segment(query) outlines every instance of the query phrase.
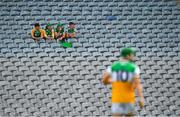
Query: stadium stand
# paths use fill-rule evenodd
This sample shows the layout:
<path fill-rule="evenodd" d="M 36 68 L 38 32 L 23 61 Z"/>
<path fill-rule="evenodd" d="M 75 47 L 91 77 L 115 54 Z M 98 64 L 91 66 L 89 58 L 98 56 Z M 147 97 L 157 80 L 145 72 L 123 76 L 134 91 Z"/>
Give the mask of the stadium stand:
<path fill-rule="evenodd" d="M 38 116 L 62 116 L 67 115 L 74 116 L 76 115 L 87 116 L 111 115 L 110 106 L 110 87 L 103 86 L 100 81 L 102 73 L 113 61 L 118 60 L 119 54 L 119 49 L 126 46 L 135 47 L 137 50 L 137 56 L 136 63 L 140 66 L 141 72 L 141 77 L 144 89 L 145 102 L 145 107 L 142 111 L 137 105 L 137 115 L 145 116 L 149 115 L 156 116 L 180 116 L 180 90 L 180 27 L 180 7 L 176 5 L 176 0 L 113 0 L 113 2 L 109 0 L 34 0 L 30 3 L 29 0 L 1 0 L 0 3 L 0 116 L 23 116 L 27 115 Z M 44 27 L 49 17 L 57 17 L 57 22 L 62 22 L 66 24 L 71 21 L 76 23 L 79 33 L 76 40 L 72 40 L 74 48 L 63 48 L 58 44 L 54 42 L 46 43 L 42 41 L 40 44 L 34 43 L 32 39 L 27 35 L 30 31 L 34 23 L 38 22 Z M 118 18 L 107 22 L 106 17 L 112 15 Z M 64 20 L 58 19 L 60 15 Z"/>

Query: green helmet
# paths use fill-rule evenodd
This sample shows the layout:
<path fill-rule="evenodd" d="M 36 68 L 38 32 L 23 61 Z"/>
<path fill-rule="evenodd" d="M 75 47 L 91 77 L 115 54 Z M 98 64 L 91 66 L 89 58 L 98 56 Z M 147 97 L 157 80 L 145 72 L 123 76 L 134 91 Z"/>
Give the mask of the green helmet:
<path fill-rule="evenodd" d="M 127 56 L 132 54 L 135 55 L 135 50 L 132 48 L 123 48 L 120 53 L 122 57 L 127 57 Z"/>
<path fill-rule="evenodd" d="M 46 26 L 52 26 L 49 22 Z"/>
<path fill-rule="evenodd" d="M 63 27 L 63 24 L 59 23 L 58 25 L 57 23 L 57 27 Z"/>

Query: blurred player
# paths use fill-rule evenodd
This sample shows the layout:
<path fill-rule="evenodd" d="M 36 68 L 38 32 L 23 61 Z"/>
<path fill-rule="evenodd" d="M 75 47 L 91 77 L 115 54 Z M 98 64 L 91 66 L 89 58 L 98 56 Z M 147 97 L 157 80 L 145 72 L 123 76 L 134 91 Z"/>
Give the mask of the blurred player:
<path fill-rule="evenodd" d="M 44 34 L 45 34 L 44 30 L 40 28 L 40 24 L 39 23 L 35 23 L 34 28 L 33 30 L 32 28 L 31 35 L 32 39 L 33 39 L 37 42 L 41 40 L 39 39 L 43 39 L 45 37 Z"/>
<path fill-rule="evenodd" d="M 76 34 L 75 23 L 71 22 L 69 22 L 68 29 L 66 35 L 67 38 L 75 38 L 76 36 Z"/>
<path fill-rule="evenodd" d="M 45 32 L 46 36 L 45 34 L 46 38 L 46 40 L 53 40 L 54 38 L 54 29 L 53 31 L 52 26 L 49 22 L 46 26 Z"/>
<path fill-rule="evenodd" d="M 64 28 L 63 24 L 60 24 L 60 22 L 57 26 L 57 28 L 55 30 L 55 38 L 58 40 L 64 40 L 65 39 L 65 35 Z"/>
<path fill-rule="evenodd" d="M 113 116 L 133 116 L 135 113 L 135 106 L 134 108 L 135 100 L 135 90 L 137 90 L 137 93 L 140 99 L 139 102 L 140 107 L 142 108 L 144 105 L 144 98 L 142 92 L 142 86 L 140 82 L 140 70 L 138 66 L 133 62 L 135 55 L 135 51 L 131 48 L 125 48 L 121 50 L 121 56 L 120 60 L 112 64 L 107 70 L 104 74 L 103 77 L 102 81 L 105 85 L 110 84 L 112 84 L 112 106 L 111 108 Z"/>

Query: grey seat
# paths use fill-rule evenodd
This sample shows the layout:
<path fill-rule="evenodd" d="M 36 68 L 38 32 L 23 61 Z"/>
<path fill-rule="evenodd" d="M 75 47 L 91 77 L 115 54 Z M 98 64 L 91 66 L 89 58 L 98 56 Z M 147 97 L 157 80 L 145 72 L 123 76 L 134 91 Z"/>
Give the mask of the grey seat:
<path fill-rule="evenodd" d="M 31 45 L 30 43 L 30 47 L 31 49 L 38 48 L 40 46 L 36 43 L 32 43 Z"/>
<path fill-rule="evenodd" d="M 37 62 L 37 66 L 40 67 L 46 66 L 46 63 L 39 61 L 41 62 Z"/>
<path fill-rule="evenodd" d="M 118 61 L 120 56 L 119 49 L 130 46 L 136 48 L 136 56 L 135 63 L 140 67 L 141 73 L 141 81 L 143 85 L 145 98 L 146 102 L 144 110 L 137 109 L 137 115 L 144 116 L 152 115 L 153 116 L 179 116 L 178 105 L 179 94 L 178 89 L 179 69 L 178 64 L 180 63 L 179 40 L 179 10 L 175 1 L 168 1 L 154 0 L 150 2 L 147 0 L 122 0 L 124 1 L 115 0 L 112 2 L 105 0 L 75 0 L 73 2 L 56 0 L 51 1 L 45 0 L 35 0 L 32 2 L 17 0 L 12 1 L 8 0 L 3 0 L 0 5 L 2 11 L 0 19 L 0 38 L 0 99 L 2 103 L 0 105 L 0 115 L 5 116 L 83 116 L 101 116 L 99 115 L 111 116 L 110 107 L 110 103 L 108 99 L 103 97 L 110 97 L 111 86 L 104 87 L 99 81 L 103 73 L 114 61 Z M 26 34 L 33 28 L 34 23 L 40 23 L 42 29 L 49 21 L 55 29 L 58 22 L 65 24 L 65 30 L 71 21 L 76 23 L 76 29 L 80 31 L 77 35 L 77 39 L 67 40 L 73 43 L 73 48 L 64 48 L 57 43 L 41 41 L 37 43 Z M 116 16 L 117 20 L 108 21 L 107 16 Z"/>
<path fill-rule="evenodd" d="M 55 43 L 53 43 L 52 42 L 51 47 L 55 49 L 55 48 L 59 48 L 59 44 Z"/>
<path fill-rule="evenodd" d="M 4 49 L 1 49 L 1 53 L 5 54 L 11 52 L 11 50 L 6 48 L 2 48 Z"/>
<path fill-rule="evenodd" d="M 9 58 L 14 58 L 16 56 L 12 53 L 6 53 L 5 56 L 6 58 L 11 59 Z"/>
<path fill-rule="evenodd" d="M 27 56 L 23 53 L 13 53 L 16 54 L 17 58 L 22 58 Z"/>
<path fill-rule="evenodd" d="M 30 69 L 31 71 L 35 72 L 40 70 L 40 68 L 35 66 L 31 66 Z"/>
<path fill-rule="evenodd" d="M 24 50 L 23 48 L 23 52 L 26 54 L 33 52 L 31 51 L 33 50 L 29 48 L 25 48 Z"/>
<path fill-rule="evenodd" d="M 48 53 L 50 53 L 54 51 L 53 49 L 49 48 L 45 48 L 45 52 Z"/>
<path fill-rule="evenodd" d="M 26 39 L 25 41 L 27 44 L 31 44 L 34 43 L 34 40 L 30 39 Z"/>

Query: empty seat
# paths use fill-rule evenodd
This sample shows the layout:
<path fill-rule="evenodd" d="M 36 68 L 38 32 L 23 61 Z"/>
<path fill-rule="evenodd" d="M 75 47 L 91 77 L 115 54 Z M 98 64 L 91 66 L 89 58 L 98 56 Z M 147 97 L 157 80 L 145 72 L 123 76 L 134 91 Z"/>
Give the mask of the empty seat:
<path fill-rule="evenodd" d="M 179 116 L 178 106 L 179 106 L 178 100 L 179 96 L 178 87 L 180 55 L 179 44 L 179 9 L 175 1 L 167 1 L 155 0 L 151 1 L 145 0 L 125 0 L 121 1 L 117 0 L 112 1 L 106 0 L 76 0 L 72 1 L 64 0 L 65 1 L 55 0 L 51 1 L 45 0 L 35 0 L 31 2 L 19 0 L 2 0 L 0 7 L 2 12 L 0 19 L 0 72 L 0 100 L 2 100 L 0 106 L 0 115 L 5 116 L 30 116 L 28 115 L 38 116 L 101 116 L 99 115 L 111 116 L 109 99 L 111 90 L 110 86 L 105 87 L 99 82 L 103 73 L 114 61 L 118 61 L 120 56 L 119 49 L 125 47 L 134 47 L 136 50 L 136 56 L 135 63 L 140 67 L 143 87 L 146 104 L 144 110 L 137 109 L 137 115 L 144 116 L 152 115 L 153 116 Z M 72 21 L 76 23 L 76 29 L 80 31 L 77 35 L 77 39 L 67 40 L 73 43 L 73 48 L 64 48 L 57 43 L 53 41 L 46 42 L 44 39 L 37 43 L 32 39 L 28 35 L 36 22 L 41 24 L 41 28 L 45 28 L 46 23 L 50 22 L 55 29 L 58 22 L 65 24 L 65 29 L 68 27 L 67 23 Z M 108 16 L 117 16 L 116 20 L 109 21 Z"/>

